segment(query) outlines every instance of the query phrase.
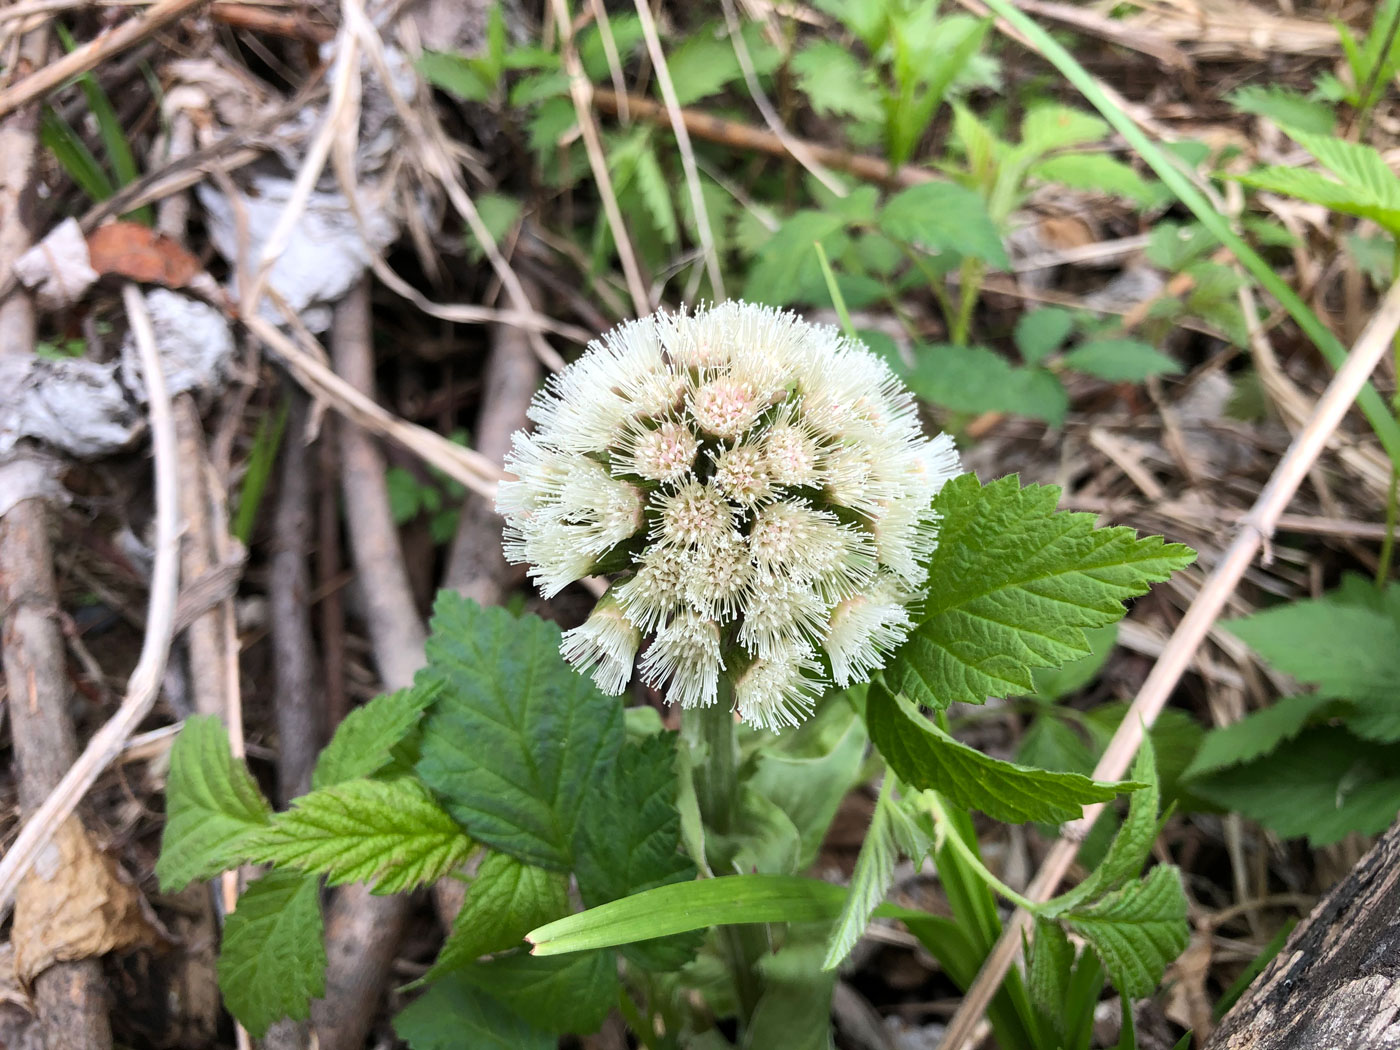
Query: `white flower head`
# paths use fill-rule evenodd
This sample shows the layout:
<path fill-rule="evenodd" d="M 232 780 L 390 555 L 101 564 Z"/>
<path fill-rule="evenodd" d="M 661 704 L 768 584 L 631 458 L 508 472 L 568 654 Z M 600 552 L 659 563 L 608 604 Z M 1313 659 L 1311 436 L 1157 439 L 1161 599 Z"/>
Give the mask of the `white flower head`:
<path fill-rule="evenodd" d="M 744 720 L 773 731 L 802 722 L 831 677 L 841 687 L 866 677 L 906 638 L 938 533 L 932 496 L 961 469 L 950 438 L 923 436 L 912 397 L 881 359 L 833 329 L 809 325 L 791 314 L 745 303 L 726 303 L 689 312 L 656 315 L 615 328 L 548 384 L 531 407 L 537 430 L 517 435 L 506 467 L 518 477 L 501 484 L 497 507 L 505 517 L 506 556 L 527 565 L 546 596 L 591 573 L 614 572 L 620 577 L 585 624 L 566 634 L 562 654 L 611 693 L 624 689 L 643 637 L 655 634 L 640 663 L 641 678 L 687 708 L 714 704 L 722 677 L 733 684 L 735 704 Z"/>

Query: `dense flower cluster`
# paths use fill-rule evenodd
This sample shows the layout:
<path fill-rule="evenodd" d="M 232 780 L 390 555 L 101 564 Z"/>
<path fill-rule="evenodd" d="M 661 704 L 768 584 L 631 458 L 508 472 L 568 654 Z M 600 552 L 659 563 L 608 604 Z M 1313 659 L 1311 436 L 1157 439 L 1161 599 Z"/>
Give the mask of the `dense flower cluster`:
<path fill-rule="evenodd" d="M 911 396 L 883 362 L 860 345 L 784 312 L 742 303 L 726 303 L 690 314 L 657 315 L 621 326 L 554 378 L 530 409 L 537 430 L 516 435 L 506 467 L 519 478 L 501 484 L 497 505 L 506 518 L 505 549 L 510 560 L 525 563 L 546 597 L 590 573 L 617 577 L 586 623 L 565 635 L 561 653 L 611 694 L 626 688 L 643 637 L 655 633 L 640 663 L 642 678 L 685 707 L 714 704 L 722 673 L 733 682 L 736 707 L 745 720 L 774 730 L 803 719 L 830 678 L 842 686 L 864 679 L 904 640 L 937 536 L 931 498 L 960 468 L 950 437 L 924 438 Z"/>

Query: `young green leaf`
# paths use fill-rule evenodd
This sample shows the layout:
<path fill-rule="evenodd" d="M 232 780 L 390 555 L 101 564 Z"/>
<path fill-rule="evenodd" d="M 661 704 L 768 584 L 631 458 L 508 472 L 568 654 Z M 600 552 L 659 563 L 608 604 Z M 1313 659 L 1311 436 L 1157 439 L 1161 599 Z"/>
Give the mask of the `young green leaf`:
<path fill-rule="evenodd" d="M 1317 172 L 1285 167 L 1265 167 L 1235 178 L 1246 185 L 1323 205 L 1331 210 L 1373 220 L 1392 234 L 1400 235 L 1400 182 L 1377 150 L 1370 146 L 1327 136 L 1311 134 L 1290 128 L 1288 133 L 1336 177 L 1330 177 Z"/>
<path fill-rule="evenodd" d="M 1297 736 L 1315 713 L 1332 701 L 1326 696 L 1317 694 L 1301 694 L 1281 698 L 1268 707 L 1248 715 L 1239 722 L 1212 730 L 1206 735 L 1193 759 L 1181 775 L 1188 779 L 1202 776 L 1257 759 Z"/>
<path fill-rule="evenodd" d="M 1063 930 L 1057 923 L 1037 917 L 1034 922 L 1034 938 L 1030 946 L 1027 970 L 1027 986 L 1033 1005 L 1051 1024 L 1056 1033 L 1063 1039 L 1065 1030 L 1064 1017 L 1070 982 L 1076 952 Z"/>
<path fill-rule="evenodd" d="M 489 996 L 461 979 L 450 978 L 435 983 L 419 998 L 398 1014 L 393 1021 L 394 1032 L 413 1050 L 461 1050 L 464 1046 L 476 1050 L 555 1050 L 559 1040 L 553 1033 L 533 1026 Z"/>
<path fill-rule="evenodd" d="M 894 776 L 887 776 L 859 852 L 850 883 L 850 890 L 829 941 L 822 969 L 833 970 L 841 964 L 868 927 L 870 918 L 893 884 L 894 868 L 899 856 L 891 813 L 897 805 L 893 797 Z"/>
<path fill-rule="evenodd" d="M 1335 130 L 1336 114 L 1332 107 L 1323 102 L 1311 99 L 1301 93 L 1279 85 L 1263 85 L 1253 84 L 1243 86 L 1226 96 L 1227 101 L 1238 110 L 1267 118 L 1282 126 L 1316 134 L 1329 135 Z"/>
<path fill-rule="evenodd" d="M 1026 364 L 1038 364 L 1065 343 L 1074 325 L 1074 314 L 1069 310 L 1058 307 L 1046 307 L 1026 312 L 1018 319 L 1012 339 Z"/>
<path fill-rule="evenodd" d="M 474 964 L 444 979 L 477 988 L 534 1026 L 558 1034 L 588 1035 L 597 1031 L 616 1002 L 619 990 L 616 958 L 612 952 L 594 951 L 553 958 L 543 958 L 526 954 L 507 955 L 487 962 Z"/>
<path fill-rule="evenodd" d="M 794 53 L 789 67 L 797 80 L 798 87 L 807 97 L 814 111 L 821 116 L 846 116 L 857 122 L 875 124 L 883 119 L 884 114 L 879 95 L 868 70 L 847 48 L 832 40 L 818 40 L 801 48 Z"/>
<path fill-rule="evenodd" d="M 1057 103 L 1051 102 L 1030 106 L 1021 126 L 1021 145 L 1036 155 L 1055 150 L 1100 141 L 1108 134 L 1109 126 L 1098 116 Z"/>
<path fill-rule="evenodd" d="M 164 892 L 174 892 L 197 880 L 208 879 L 245 861 L 249 842 L 271 821 L 271 810 L 244 764 L 232 755 L 226 731 L 218 719 L 209 715 L 188 717 L 173 746 L 167 789 L 166 825 L 155 873 Z"/>
<path fill-rule="evenodd" d="M 1110 194 L 1147 206 L 1162 204 L 1171 197 L 1160 184 L 1145 178 L 1129 165 L 1104 153 L 1069 153 L 1046 158 L 1032 167 L 1029 172 L 1038 178 L 1075 189 Z"/>
<path fill-rule="evenodd" d="M 310 1000 L 324 995 L 327 958 L 323 944 L 318 878 L 296 872 L 271 871 L 244 889 L 234 912 L 227 917 L 217 969 L 219 985 L 228 1010 L 255 1037 L 260 1038 L 272 1023 L 285 1017 L 303 1021 L 309 1016 Z"/>
<path fill-rule="evenodd" d="M 429 982 L 474 963 L 483 955 L 520 946 L 531 929 L 566 915 L 570 910 L 567 875 L 531 866 L 505 854 L 492 852 L 483 860 L 438 957 L 423 979 Z"/>
<path fill-rule="evenodd" d="M 954 739 L 922 716 L 905 697 L 895 695 L 878 682 L 872 684 L 868 694 L 866 716 L 871 738 L 893 771 L 912 788 L 936 790 L 957 807 L 978 809 L 995 819 L 1012 823 L 1039 821 L 1057 823 L 1081 817 L 1082 805 L 1110 800 L 1132 785 L 1101 783 L 1075 773 L 1055 772 L 1033 769 L 994 759 Z"/>
<path fill-rule="evenodd" d="M 1010 263 L 1000 235 L 981 196 L 969 189 L 950 182 L 927 182 L 904 189 L 889 200 L 879 215 L 879 226 L 886 234 L 935 254 L 952 252 L 961 257 L 979 259 L 995 269 L 1009 269 Z"/>
<path fill-rule="evenodd" d="M 905 379 L 912 391 L 926 401 L 957 411 L 974 413 L 1004 412 L 1043 420 L 1055 427 L 1062 423 L 1068 409 L 1068 398 L 1060 382 L 1052 373 L 1039 369 L 1017 367 L 994 351 L 980 346 L 960 346 L 951 344 L 917 347 L 915 368 Z"/>
<path fill-rule="evenodd" d="M 472 847 L 471 841 L 416 780 L 406 777 L 390 780 L 355 779 L 317 790 L 294 801 L 291 809 L 274 817 L 271 826 L 257 836 L 249 847 L 252 859 L 325 875 L 330 886 L 350 882 L 374 882 L 375 893 L 397 893 L 434 881 L 462 863 Z"/>
<path fill-rule="evenodd" d="M 1152 376 L 1180 373 L 1181 369 L 1171 357 L 1143 342 L 1131 339 L 1102 339 L 1085 343 L 1064 355 L 1063 364 L 1067 367 L 1112 382 L 1140 382 Z"/>
<path fill-rule="evenodd" d="M 419 775 L 474 838 L 529 863 L 556 870 L 569 870 L 573 860 L 572 837 L 583 809 L 615 759 L 623 739 L 621 704 L 598 691 L 589 678 L 575 673 L 558 658 L 559 627 L 533 616 L 515 617 L 502 608 L 485 609 L 447 590 L 439 594 L 427 649 L 429 675 L 441 679 L 445 688 L 423 725 Z"/>
<path fill-rule="evenodd" d="M 1064 921 L 1088 942 L 1102 961 L 1112 983 L 1125 998 L 1136 999 L 1153 994 L 1169 963 L 1184 951 L 1189 941 L 1186 899 L 1178 869 L 1170 866 L 1158 866 L 1144 879 L 1133 882 L 1092 904 L 1065 914 Z"/>
<path fill-rule="evenodd" d="M 491 97 L 495 84 L 489 73 L 480 62 L 463 55 L 425 50 L 414 64 L 417 72 L 431 84 L 467 101 L 483 102 Z"/>
<path fill-rule="evenodd" d="M 312 788 L 322 788 L 376 773 L 391 762 L 391 750 L 409 735 L 441 688 L 440 682 L 429 679 L 415 683 L 412 687 L 376 697 L 347 715 L 317 759 L 312 778 Z"/>
<path fill-rule="evenodd" d="M 970 473 L 949 481 L 934 500 L 941 517 L 938 547 L 930 561 L 929 594 L 921 620 L 887 672 L 887 679 L 924 705 L 942 707 L 956 701 L 981 703 L 989 696 L 1025 695 L 1033 689 L 1032 670 L 1059 665 L 1091 651 L 1083 631 L 1118 621 L 1125 612 L 1122 604 L 1195 559 L 1189 547 L 1164 543 L 1160 537 L 1140 538 L 1127 527 L 1096 528 L 1091 514 L 1055 511 L 1060 489 L 1052 486 L 1021 486 L 1014 474 L 983 487 Z"/>
<path fill-rule="evenodd" d="M 823 287 L 821 271 L 813 246 L 813 242 L 820 242 L 833 254 L 838 254 L 834 249 L 843 236 L 840 232 L 846 224 L 842 216 L 829 212 L 803 210 L 795 213 L 784 221 L 777 231 L 766 237 L 746 278 L 743 295 L 747 300 L 781 306 L 796 301 L 808 287 Z"/>

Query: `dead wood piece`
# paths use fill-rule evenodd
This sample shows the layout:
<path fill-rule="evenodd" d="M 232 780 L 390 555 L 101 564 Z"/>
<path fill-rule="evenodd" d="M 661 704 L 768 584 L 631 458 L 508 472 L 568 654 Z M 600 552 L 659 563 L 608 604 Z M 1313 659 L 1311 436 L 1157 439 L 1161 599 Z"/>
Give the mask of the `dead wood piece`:
<path fill-rule="evenodd" d="M 1400 887 L 1400 826 L 1398 822 L 1293 932 L 1278 955 L 1237 1002 L 1208 1043 L 1205 1050 L 1397 1050 L 1400 1046 Z"/>
<path fill-rule="evenodd" d="M 311 451 L 304 440 L 310 404 L 302 391 L 287 383 L 290 405 L 285 433 L 274 526 L 275 533 L 269 590 L 277 698 L 275 713 L 278 737 L 278 791 L 284 803 L 310 789 L 312 772 L 323 734 L 323 702 L 319 681 L 317 653 L 310 620 L 310 577 L 308 565 L 312 523 L 312 488 L 309 466 Z"/>
<path fill-rule="evenodd" d="M 179 448 L 180 507 L 183 529 L 181 541 L 181 578 L 187 581 L 199 580 L 218 565 L 213 549 L 212 525 L 204 479 L 205 447 L 202 421 L 192 396 L 183 394 L 176 397 L 173 404 Z M 189 677 L 196 713 L 224 718 L 228 705 L 225 676 L 214 671 L 224 665 L 222 620 L 217 608 L 210 607 L 187 626 L 184 639 L 190 673 Z"/>

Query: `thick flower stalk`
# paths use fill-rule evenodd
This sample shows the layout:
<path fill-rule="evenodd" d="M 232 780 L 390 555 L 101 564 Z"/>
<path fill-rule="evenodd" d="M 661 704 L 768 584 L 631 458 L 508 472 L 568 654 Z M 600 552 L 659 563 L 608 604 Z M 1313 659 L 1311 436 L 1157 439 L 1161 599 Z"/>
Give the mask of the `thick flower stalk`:
<path fill-rule="evenodd" d="M 640 662 L 641 677 L 686 708 L 713 705 L 722 675 L 732 682 L 736 706 L 744 720 L 774 730 L 801 722 L 831 680 L 841 687 L 866 678 L 905 639 L 937 537 L 931 498 L 960 468 L 950 437 L 924 438 L 912 397 L 881 359 L 832 329 L 810 325 L 790 314 L 745 303 L 727 303 L 691 313 L 652 316 L 614 329 L 550 382 L 531 407 L 536 431 L 516 434 L 506 467 L 518 477 L 499 486 L 507 557 L 525 565 L 546 597 L 588 574 L 611 574 L 615 581 L 585 624 L 565 634 L 561 653 L 611 694 L 626 688 L 643 638 L 654 635 Z"/>

